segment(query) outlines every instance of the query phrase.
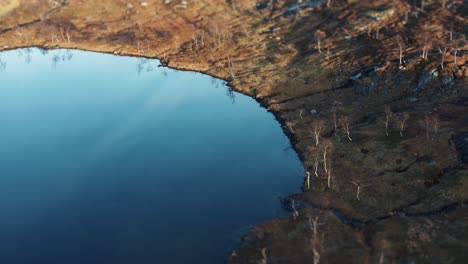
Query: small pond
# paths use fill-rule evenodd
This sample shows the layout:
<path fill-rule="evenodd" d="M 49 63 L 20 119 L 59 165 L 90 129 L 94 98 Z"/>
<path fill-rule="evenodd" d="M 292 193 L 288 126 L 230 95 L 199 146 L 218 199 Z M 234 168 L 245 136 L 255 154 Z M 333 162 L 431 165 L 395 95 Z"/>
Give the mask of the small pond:
<path fill-rule="evenodd" d="M 159 61 L 71 50 L 56 50 L 22 49 L 0 53 L 0 263 L 16 264 L 45 263 L 49 264 L 136 263 L 223 263 L 242 235 L 253 225 L 284 214 L 278 198 L 299 190 L 302 180 L 301 164 L 274 116 L 249 97 L 231 92 L 223 81 L 199 73 L 185 72 L 159 67 Z"/>

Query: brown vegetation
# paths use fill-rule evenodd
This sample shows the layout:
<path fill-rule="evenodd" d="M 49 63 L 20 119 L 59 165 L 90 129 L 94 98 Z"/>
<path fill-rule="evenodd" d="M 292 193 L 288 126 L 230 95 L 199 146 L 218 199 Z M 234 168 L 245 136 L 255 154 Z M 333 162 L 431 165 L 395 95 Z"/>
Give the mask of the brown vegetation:
<path fill-rule="evenodd" d="M 135 55 L 162 59 L 163 64 L 175 68 L 199 71 L 227 80 L 235 90 L 254 97 L 279 119 L 306 168 L 304 193 L 294 195 L 295 202 L 292 218 L 276 219 L 254 228 L 230 259 L 230 263 L 256 263 L 260 261 L 276 263 L 390 263 L 394 261 L 447 262 L 459 263 L 466 258 L 466 233 L 459 233 L 468 226 L 465 206 L 468 199 L 467 170 L 460 138 L 467 132 L 466 122 L 468 78 L 466 31 L 468 9 L 462 0 L 446 1 L 348 1 L 342 0 L 326 1 L 314 8 L 290 9 L 294 1 L 263 1 L 267 8 L 256 8 L 256 1 L 176 1 L 149 1 L 146 7 L 136 1 L 108 0 L 102 1 L 80 0 L 50 4 L 46 1 L 32 0 L 0 16 L 0 50 L 33 46 L 49 48 L 76 48 L 125 55 Z M 327 223 L 318 229 L 314 224 L 319 220 L 306 215 L 320 215 L 320 221 Z M 327 55 L 321 54 L 325 38 Z"/>

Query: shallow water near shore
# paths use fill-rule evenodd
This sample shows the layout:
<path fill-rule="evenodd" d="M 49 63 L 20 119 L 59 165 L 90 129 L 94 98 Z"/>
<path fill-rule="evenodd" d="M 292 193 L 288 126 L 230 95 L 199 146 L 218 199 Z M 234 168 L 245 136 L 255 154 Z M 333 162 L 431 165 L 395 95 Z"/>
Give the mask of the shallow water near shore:
<path fill-rule="evenodd" d="M 74 50 L 53 50 L 23 49 L 0 53 L 0 259 L 2 263 L 222 263 L 249 226 L 286 214 L 280 207 L 279 197 L 299 191 L 303 173 L 300 162 L 276 119 L 251 98 L 229 91 L 224 82 L 206 75 L 161 68 L 157 60 L 115 56 Z"/>

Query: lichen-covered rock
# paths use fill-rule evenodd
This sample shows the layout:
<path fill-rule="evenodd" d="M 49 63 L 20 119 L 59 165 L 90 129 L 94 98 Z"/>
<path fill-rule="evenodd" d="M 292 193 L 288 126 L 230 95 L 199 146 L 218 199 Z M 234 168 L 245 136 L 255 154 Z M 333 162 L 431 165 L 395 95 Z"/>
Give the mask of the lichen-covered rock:
<path fill-rule="evenodd" d="M 419 78 L 417 86 L 413 90 L 413 91 L 418 92 L 422 90 L 427 86 L 431 84 L 434 79 L 434 78 L 438 76 L 438 71 L 435 69 L 430 69 L 426 71 L 419 77 Z"/>
<path fill-rule="evenodd" d="M 453 142 L 459 154 L 459 158 L 462 162 L 467 163 L 468 163 L 468 132 L 467 132 L 456 135 L 453 139 Z"/>

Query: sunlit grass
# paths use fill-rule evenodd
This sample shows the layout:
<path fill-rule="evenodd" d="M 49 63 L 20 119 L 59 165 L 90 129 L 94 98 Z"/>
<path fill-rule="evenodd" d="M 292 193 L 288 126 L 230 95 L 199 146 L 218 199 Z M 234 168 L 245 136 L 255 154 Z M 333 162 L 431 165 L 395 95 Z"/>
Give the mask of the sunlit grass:
<path fill-rule="evenodd" d="M 0 0 L 0 16 L 1 16 L 6 13 L 19 6 L 20 4 L 20 0 Z"/>

